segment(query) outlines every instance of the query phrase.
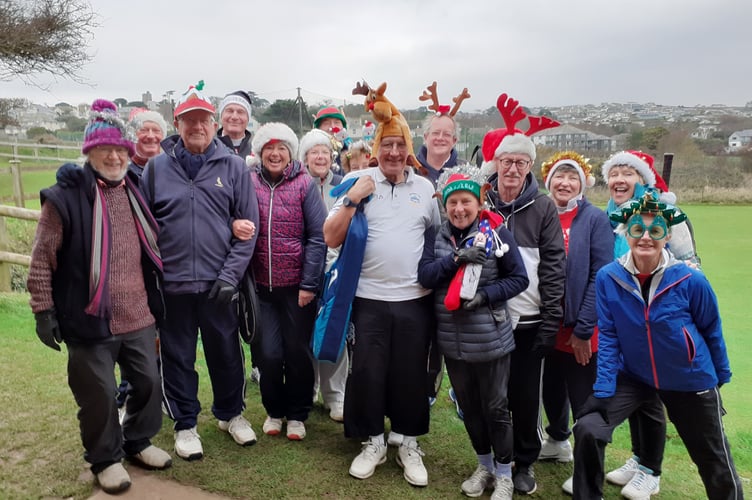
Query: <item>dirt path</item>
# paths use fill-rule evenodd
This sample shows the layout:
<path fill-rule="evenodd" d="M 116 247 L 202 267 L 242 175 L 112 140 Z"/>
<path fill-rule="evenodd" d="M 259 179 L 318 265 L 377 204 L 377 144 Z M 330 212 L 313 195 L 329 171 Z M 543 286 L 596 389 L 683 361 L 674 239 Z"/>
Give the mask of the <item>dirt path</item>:
<path fill-rule="evenodd" d="M 227 500 L 229 497 L 212 494 L 195 487 L 183 485 L 171 480 L 166 480 L 137 467 L 128 467 L 128 472 L 132 481 L 132 485 L 126 492 L 116 495 L 110 495 L 95 486 L 95 492 L 89 499 L 100 500 L 118 498 L 116 499 L 161 500 Z"/>

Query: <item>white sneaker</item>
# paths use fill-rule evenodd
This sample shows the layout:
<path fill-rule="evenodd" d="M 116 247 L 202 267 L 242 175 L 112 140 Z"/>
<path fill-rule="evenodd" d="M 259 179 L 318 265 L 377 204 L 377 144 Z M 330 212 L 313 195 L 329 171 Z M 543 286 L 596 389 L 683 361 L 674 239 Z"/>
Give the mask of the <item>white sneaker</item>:
<path fill-rule="evenodd" d="M 629 482 L 622 488 L 621 493 L 623 497 L 633 500 L 647 500 L 652 495 L 659 493 L 660 489 L 660 476 L 656 476 L 648 472 L 641 466 Z"/>
<path fill-rule="evenodd" d="M 161 470 L 169 468 L 172 464 L 171 456 L 165 451 L 153 445 L 150 445 L 138 453 L 129 457 L 130 459 L 134 459 L 144 467 L 148 469 L 152 469 Z"/>
<path fill-rule="evenodd" d="M 306 435 L 306 430 L 304 422 L 295 420 L 288 420 L 287 425 L 287 430 L 286 434 L 288 439 L 294 441 L 299 441 L 304 439 Z"/>
<path fill-rule="evenodd" d="M 178 456 L 186 460 L 195 460 L 203 458 L 203 451 L 199 434 L 198 434 L 195 426 L 189 429 L 180 430 L 175 432 L 175 451 Z"/>
<path fill-rule="evenodd" d="M 251 373 L 250 377 L 250 381 L 253 383 L 258 384 L 260 383 L 260 371 L 258 367 L 253 367 Z"/>
<path fill-rule="evenodd" d="M 220 430 L 227 432 L 231 435 L 235 442 L 242 446 L 249 446 L 255 444 L 257 441 L 257 437 L 250 424 L 240 413 L 228 421 L 218 420 L 218 426 Z"/>
<path fill-rule="evenodd" d="M 102 489 L 104 491 L 109 494 L 115 494 L 127 490 L 131 485 L 131 480 L 129 475 L 126 470 L 120 462 L 117 462 L 112 464 L 103 470 L 96 474 L 97 481 Z"/>
<path fill-rule="evenodd" d="M 387 443 L 390 446 L 398 447 L 402 444 L 404 437 L 405 436 L 401 434 L 393 431 L 388 432 Z"/>
<path fill-rule="evenodd" d="M 274 418 L 267 416 L 262 428 L 264 434 L 272 436 L 280 435 L 283 423 L 282 419 L 278 418 Z"/>
<path fill-rule="evenodd" d="M 330 412 L 329 413 L 329 418 L 337 422 L 344 422 L 344 412 L 343 403 L 339 402 L 336 402 L 329 405 Z"/>
<path fill-rule="evenodd" d="M 626 485 L 632 478 L 639 468 L 639 464 L 632 456 L 622 466 L 606 474 L 606 480 L 611 483 L 622 486 Z"/>
<path fill-rule="evenodd" d="M 512 479 L 508 477 L 504 476 L 495 479 L 495 487 L 492 495 L 490 500 L 512 500 L 514 491 L 514 487 Z"/>
<path fill-rule="evenodd" d="M 539 460 L 556 460 L 557 462 L 564 463 L 571 462 L 573 459 L 573 455 L 571 446 L 568 440 L 560 441 L 552 440 L 551 437 L 544 439 L 539 456 Z"/>
<path fill-rule="evenodd" d="M 571 475 L 562 485 L 562 489 L 565 493 L 569 495 L 573 495 L 573 478 Z"/>
<path fill-rule="evenodd" d="M 362 443 L 363 447 L 361 453 L 357 455 L 353 461 L 349 470 L 349 474 L 354 477 L 360 479 L 366 479 L 370 477 L 374 474 L 376 466 L 383 464 L 386 461 L 387 447 L 380 438 L 377 442 L 372 436 L 368 441 Z"/>
<path fill-rule="evenodd" d="M 119 423 L 122 427 L 126 414 L 126 409 L 124 404 L 122 407 L 118 408 L 118 419 Z"/>
<path fill-rule="evenodd" d="M 478 466 L 471 476 L 462 483 L 461 490 L 467 497 L 478 497 L 482 495 L 486 489 L 494 485 L 495 477 L 484 465 L 478 465 Z"/>
<path fill-rule="evenodd" d="M 412 440 L 399 446 L 396 462 L 403 468 L 403 474 L 408 483 L 414 486 L 427 486 L 428 482 L 428 478 L 427 471 L 422 461 L 424 454 L 416 440 Z"/>

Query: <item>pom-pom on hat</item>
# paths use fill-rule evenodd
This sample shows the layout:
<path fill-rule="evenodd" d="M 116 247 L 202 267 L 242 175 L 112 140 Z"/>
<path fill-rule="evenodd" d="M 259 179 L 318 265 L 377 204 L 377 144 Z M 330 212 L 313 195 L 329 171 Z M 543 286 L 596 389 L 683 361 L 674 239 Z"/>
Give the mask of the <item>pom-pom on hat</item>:
<path fill-rule="evenodd" d="M 197 85 L 191 85 L 182 95 L 178 101 L 173 117 L 177 118 L 184 113 L 195 110 L 203 110 L 214 114 L 216 110 L 209 100 L 203 95 L 204 81 L 200 80 Z"/>
<path fill-rule="evenodd" d="M 313 122 L 314 128 L 318 128 L 320 122 L 326 118 L 335 118 L 340 120 L 344 128 L 347 128 L 347 122 L 343 114 L 340 110 L 335 107 L 324 107 L 318 111 Z"/>
<path fill-rule="evenodd" d="M 498 156 L 504 153 L 525 154 L 534 162 L 536 158 L 536 148 L 530 137 L 537 132 L 550 128 L 558 127 L 560 123 L 547 117 L 528 115 L 516 100 L 503 93 L 497 100 L 497 107 L 505 123 L 506 128 L 492 130 L 485 135 L 482 144 L 482 150 L 484 162 L 482 166 L 483 171 L 490 174 L 495 170 L 492 161 Z M 526 117 L 529 122 L 529 129 L 524 132 L 515 126 Z"/>
<path fill-rule="evenodd" d="M 308 151 L 315 146 L 320 145 L 326 145 L 330 151 L 330 153 L 333 152 L 333 148 L 332 139 L 330 135 L 323 131 L 318 129 L 313 129 L 305 134 L 300 141 L 299 152 L 299 160 L 305 164 L 305 158 Z"/>
<path fill-rule="evenodd" d="M 282 142 L 287 148 L 290 154 L 290 159 L 295 159 L 298 151 L 298 140 L 293 130 L 288 126 L 279 122 L 270 122 L 261 126 L 255 134 L 252 140 L 252 153 L 260 162 L 261 156 L 261 152 L 267 144 L 278 142 Z"/>
<path fill-rule="evenodd" d="M 568 166 L 575 169 L 579 176 L 581 184 L 581 189 L 579 194 L 583 194 L 585 187 L 593 187 L 595 184 L 595 178 L 592 174 L 592 167 L 589 162 L 589 159 L 573 151 L 558 152 L 542 164 L 541 172 L 546 189 L 550 190 L 550 182 L 556 170 L 564 166 Z"/>
<path fill-rule="evenodd" d="M 137 131 L 143 126 L 145 122 L 151 122 L 155 123 L 160 127 L 163 137 L 166 137 L 167 133 L 167 125 L 165 120 L 161 114 L 155 111 L 144 109 L 146 108 L 135 108 L 130 112 L 128 126 L 131 131 L 135 133 Z"/>
<path fill-rule="evenodd" d="M 84 132 L 84 139 L 82 149 L 82 153 L 86 154 L 93 148 L 99 146 L 118 146 L 127 148 L 130 157 L 134 155 L 134 146 L 127 131 L 125 124 L 118 114 L 116 105 L 110 101 L 103 99 L 97 99 L 92 104 L 89 115 L 89 120 Z"/>
<path fill-rule="evenodd" d="M 245 91 L 240 90 L 229 93 L 225 96 L 221 102 L 219 108 L 219 114 L 221 115 L 226 106 L 230 104 L 235 104 L 240 106 L 246 110 L 249 119 L 250 119 L 252 110 L 251 106 L 252 102 L 250 95 Z"/>

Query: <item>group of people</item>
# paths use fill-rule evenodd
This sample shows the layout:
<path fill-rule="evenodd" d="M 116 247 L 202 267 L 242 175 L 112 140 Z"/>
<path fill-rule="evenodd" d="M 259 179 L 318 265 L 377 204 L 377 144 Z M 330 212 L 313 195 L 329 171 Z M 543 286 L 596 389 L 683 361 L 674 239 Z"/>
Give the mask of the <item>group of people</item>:
<path fill-rule="evenodd" d="M 606 212 L 590 204 L 583 194 L 595 181 L 590 161 L 574 151 L 560 152 L 542 164 L 543 191 L 532 172 L 537 152 L 530 135 L 557 122 L 527 115 L 517 102 L 503 94 L 496 103 L 506 126 L 484 136 L 481 168 L 457 164 L 458 123 L 441 105 L 424 122 L 424 145 L 414 158 L 403 129 L 380 122 L 378 149 L 347 137 L 345 116 L 335 108 L 323 108 L 301 140 L 284 123 L 266 123 L 250 134 L 251 99 L 243 90 L 226 95 L 217 112 L 198 84 L 187 89 L 174 111 L 176 135 L 168 137 L 162 116 L 146 110 L 133 114 L 128 128 L 110 101 L 95 100 L 83 142 L 84 166 L 62 168 L 57 185 L 41 191 L 42 213 L 34 243 L 28 285 L 39 338 L 52 349 L 67 345 L 69 384 L 76 401 L 85 458 L 103 489 L 111 494 L 128 488 L 131 480 L 121 461 L 124 456 L 152 469 L 169 468 L 172 457 L 149 441 L 160 430 L 162 406 L 174 423 L 176 456 L 190 461 L 204 456 L 196 421 L 201 410 L 195 364 L 199 332 L 213 392 L 211 409 L 219 428 L 244 447 L 258 440 L 245 416 L 245 354 L 239 334 L 238 293 L 254 293 L 258 299 L 258 330 L 250 347 L 265 413 L 262 433 L 297 441 L 306 438 L 306 421 L 319 392 L 332 420 L 344 422 L 344 436 L 364 441 L 348 472 L 356 479 L 368 479 L 387 459 L 388 445 L 397 446 L 396 459 L 409 485 L 427 486 L 428 476 L 418 438 L 429 432 L 430 410 L 445 368 L 478 464 L 459 488 L 474 498 L 491 489 L 496 500 L 537 491 L 533 464 L 539 459 L 574 460 L 574 474 L 562 487 L 576 498 L 602 497 L 605 449 L 615 427 L 630 417 L 634 457 L 605 478 L 622 485 L 626 498 L 644 498 L 658 492 L 665 431 L 664 404 L 700 473 L 709 498 L 743 498 L 721 421 L 720 387 L 731 377 L 715 295 L 699 268 L 690 228 L 646 154 L 630 150 L 613 155 L 601 169 L 612 196 Z M 325 272 L 339 258 L 360 263 L 348 318 L 347 346 L 334 364 L 315 359 L 311 344 Z M 120 365 L 123 415 L 117 415 L 115 364 Z M 539 436 L 541 395 L 549 422 L 543 442 Z M 523 132 L 516 124 L 529 117 L 530 128 Z M 241 290 L 250 275 L 256 289 Z M 570 408 L 576 423 L 570 430 Z"/>

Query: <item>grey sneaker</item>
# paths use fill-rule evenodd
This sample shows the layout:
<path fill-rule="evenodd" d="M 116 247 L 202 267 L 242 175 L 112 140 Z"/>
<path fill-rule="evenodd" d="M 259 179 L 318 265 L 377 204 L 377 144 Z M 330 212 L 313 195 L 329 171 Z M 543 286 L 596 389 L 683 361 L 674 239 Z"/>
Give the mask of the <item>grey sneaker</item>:
<path fill-rule="evenodd" d="M 178 456 L 186 460 L 195 460 L 203 458 L 203 450 L 199 434 L 198 434 L 195 426 L 189 429 L 180 430 L 175 432 L 175 451 Z"/>
<path fill-rule="evenodd" d="M 539 460 L 555 460 L 561 463 L 567 463 L 573 461 L 573 455 L 571 446 L 568 440 L 560 441 L 553 440 L 549 437 L 544 440 L 539 455 Z"/>
<path fill-rule="evenodd" d="M 396 459 L 397 463 L 403 468 L 403 474 L 408 483 L 414 486 L 427 486 L 428 482 L 428 478 L 427 471 L 422 461 L 424 454 L 416 440 L 412 440 L 407 443 L 400 445 Z"/>
<path fill-rule="evenodd" d="M 639 468 L 639 464 L 632 456 L 622 466 L 606 474 L 606 480 L 611 483 L 622 486 L 626 485 L 632 478 Z"/>
<path fill-rule="evenodd" d="M 622 488 L 621 493 L 623 497 L 633 500 L 646 500 L 660 491 L 660 476 L 653 475 L 651 471 L 643 467 L 639 467 L 638 471 L 634 474 L 631 480 Z"/>
<path fill-rule="evenodd" d="M 537 488 L 537 484 L 535 480 L 534 470 L 532 465 L 527 466 L 518 466 L 513 476 L 513 484 L 515 491 L 521 494 L 533 494 Z"/>
<path fill-rule="evenodd" d="M 481 496 L 487 488 L 489 488 L 494 485 L 495 479 L 494 475 L 483 465 L 478 465 L 478 466 L 471 476 L 462 483 L 461 490 L 465 495 L 472 498 Z"/>
<path fill-rule="evenodd" d="M 349 470 L 349 474 L 354 477 L 360 479 L 366 479 L 370 477 L 374 474 L 376 466 L 383 464 L 386 460 L 387 446 L 383 443 L 383 439 L 376 440 L 372 437 L 367 441 L 362 443 L 363 445 L 362 451 L 354 459 Z"/>
<path fill-rule="evenodd" d="M 126 470 L 120 462 L 116 462 L 103 470 L 96 474 L 96 479 L 103 491 L 109 494 L 114 494 L 122 492 L 128 489 L 131 485 L 131 480 Z"/>
<path fill-rule="evenodd" d="M 512 479 L 505 476 L 496 478 L 495 483 L 495 487 L 492 495 L 491 496 L 491 500 L 512 500 L 514 491 L 514 487 Z"/>
<path fill-rule="evenodd" d="M 172 464 L 171 456 L 165 451 L 153 445 L 150 445 L 138 453 L 128 457 L 136 461 L 147 469 L 152 469 L 161 470 L 169 468 Z"/>

